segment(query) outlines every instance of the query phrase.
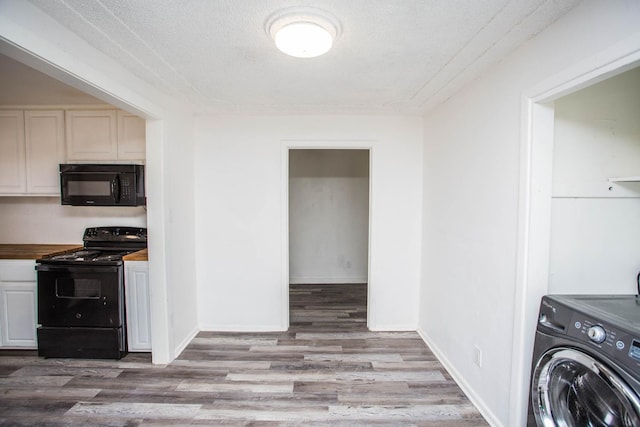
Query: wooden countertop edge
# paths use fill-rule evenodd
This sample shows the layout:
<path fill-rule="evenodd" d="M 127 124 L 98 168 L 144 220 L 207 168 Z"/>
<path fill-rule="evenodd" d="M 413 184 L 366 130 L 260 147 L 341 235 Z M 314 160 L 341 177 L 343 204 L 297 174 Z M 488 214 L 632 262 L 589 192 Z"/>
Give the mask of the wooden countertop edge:
<path fill-rule="evenodd" d="M 148 261 L 148 249 L 145 249 L 138 251 L 124 256 L 123 259 L 125 262 L 128 261 Z"/>
<path fill-rule="evenodd" d="M 75 251 L 82 249 L 82 245 L 64 244 L 0 244 L 0 260 L 34 260 L 49 255 Z M 123 257 L 123 261 L 148 261 L 148 250 L 144 249 L 127 255 Z"/>
<path fill-rule="evenodd" d="M 0 260 L 34 260 L 50 254 L 72 251 L 77 250 L 82 248 L 82 245 L 72 244 L 0 244 Z"/>

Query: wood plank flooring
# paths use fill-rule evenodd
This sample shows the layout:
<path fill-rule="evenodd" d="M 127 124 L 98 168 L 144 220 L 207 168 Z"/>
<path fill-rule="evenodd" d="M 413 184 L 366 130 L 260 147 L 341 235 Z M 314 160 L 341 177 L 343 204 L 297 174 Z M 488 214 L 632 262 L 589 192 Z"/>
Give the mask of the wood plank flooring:
<path fill-rule="evenodd" d="M 31 351 L 0 351 L 0 426 L 169 426 L 198 425 L 223 426 L 427 426 L 458 427 L 484 426 L 488 425 L 415 332 L 369 332 L 366 328 L 366 285 L 291 285 L 291 327 L 287 333 L 223 333 L 201 332 L 175 361 L 166 366 L 152 365 L 150 355 L 143 353 L 130 354 L 121 360 L 42 359 Z"/>

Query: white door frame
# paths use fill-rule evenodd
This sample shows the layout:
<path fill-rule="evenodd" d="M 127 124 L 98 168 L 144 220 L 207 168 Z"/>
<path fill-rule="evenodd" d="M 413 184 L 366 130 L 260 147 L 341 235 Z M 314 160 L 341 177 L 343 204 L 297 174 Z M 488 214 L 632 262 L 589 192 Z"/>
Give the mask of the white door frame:
<path fill-rule="evenodd" d="M 281 140 L 281 219 L 281 249 L 282 253 L 281 292 L 282 307 L 281 320 L 282 329 L 287 330 L 290 324 L 289 311 L 289 149 L 336 149 L 365 150 L 369 151 L 369 219 L 367 275 L 367 328 L 372 324 L 376 291 L 371 284 L 375 283 L 371 276 L 372 202 L 372 197 L 374 154 L 374 141 L 370 140 Z"/>
<path fill-rule="evenodd" d="M 525 425 L 528 407 L 529 385 L 534 338 L 537 321 L 537 314 L 541 297 L 548 292 L 552 182 L 554 119 L 554 100 L 640 65 L 640 35 L 625 40 L 593 56 L 530 88 L 523 93 L 521 107 L 521 130 L 520 191 L 516 287 L 514 301 L 514 325 L 512 355 L 510 416 L 509 425 Z"/>

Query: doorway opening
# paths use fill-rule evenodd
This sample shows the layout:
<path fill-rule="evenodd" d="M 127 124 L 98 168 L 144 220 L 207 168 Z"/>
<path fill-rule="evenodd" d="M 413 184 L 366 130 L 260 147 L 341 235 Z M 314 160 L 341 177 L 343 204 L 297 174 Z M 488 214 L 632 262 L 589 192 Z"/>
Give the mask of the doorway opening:
<path fill-rule="evenodd" d="M 523 115 L 521 149 L 521 192 L 517 276 L 515 300 L 512 358 L 512 384 L 510 424 L 521 424 L 526 416 L 530 369 L 538 311 L 541 297 L 549 292 L 549 276 L 552 199 L 553 191 L 552 182 L 555 111 L 554 102 L 562 97 L 623 73 L 640 65 L 640 54 L 635 42 L 625 42 L 614 46 L 532 87 L 523 93 L 522 102 Z"/>
<path fill-rule="evenodd" d="M 370 152 L 366 149 L 289 149 L 288 203 L 289 229 L 289 310 L 290 328 L 320 331 L 367 330 L 367 304 L 369 263 L 370 171 Z"/>

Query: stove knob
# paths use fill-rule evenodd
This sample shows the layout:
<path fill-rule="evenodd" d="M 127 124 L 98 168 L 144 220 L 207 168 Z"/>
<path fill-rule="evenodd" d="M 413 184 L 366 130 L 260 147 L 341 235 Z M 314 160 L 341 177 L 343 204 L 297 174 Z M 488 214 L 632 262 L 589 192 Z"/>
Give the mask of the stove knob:
<path fill-rule="evenodd" d="M 599 344 L 600 343 L 604 342 L 606 339 L 606 333 L 605 329 L 601 326 L 597 325 L 593 325 L 595 326 L 590 327 L 587 332 L 588 337 L 594 342 Z"/>

